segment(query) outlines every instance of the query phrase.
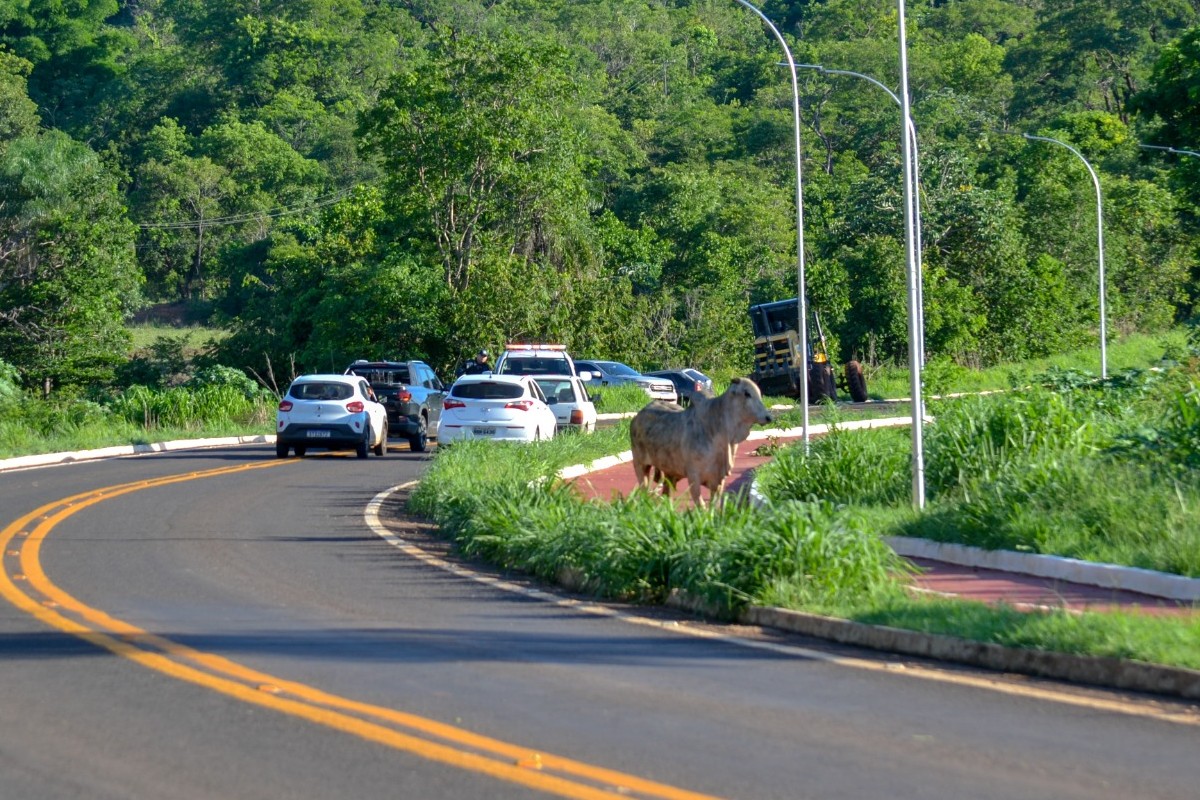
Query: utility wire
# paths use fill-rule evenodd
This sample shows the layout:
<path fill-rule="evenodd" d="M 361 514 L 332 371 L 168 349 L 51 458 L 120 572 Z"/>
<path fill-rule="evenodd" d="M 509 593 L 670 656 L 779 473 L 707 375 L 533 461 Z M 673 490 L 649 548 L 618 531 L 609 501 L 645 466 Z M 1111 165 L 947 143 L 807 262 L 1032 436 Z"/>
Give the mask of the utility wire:
<path fill-rule="evenodd" d="M 138 223 L 138 228 L 147 229 L 166 230 L 221 226 L 286 216 L 326 207 L 342 200 L 359 186 L 352 186 L 333 193 L 321 196 L 310 202 L 263 211 L 216 217 L 200 220 L 190 220 L 154 223 Z"/>

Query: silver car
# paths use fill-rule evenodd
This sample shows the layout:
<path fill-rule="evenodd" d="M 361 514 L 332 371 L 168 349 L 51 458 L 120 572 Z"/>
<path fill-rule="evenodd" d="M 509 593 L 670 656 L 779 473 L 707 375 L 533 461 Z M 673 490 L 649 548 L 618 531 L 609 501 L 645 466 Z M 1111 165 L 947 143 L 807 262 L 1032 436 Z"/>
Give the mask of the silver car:
<path fill-rule="evenodd" d="M 678 402 L 678 395 L 675 386 L 671 381 L 664 378 L 652 377 L 644 375 L 625 364 L 613 361 L 581 360 L 576 359 L 575 366 L 578 372 L 586 371 L 591 373 L 587 386 L 593 390 L 606 386 L 615 386 L 627 384 L 637 384 L 653 399 Z"/>

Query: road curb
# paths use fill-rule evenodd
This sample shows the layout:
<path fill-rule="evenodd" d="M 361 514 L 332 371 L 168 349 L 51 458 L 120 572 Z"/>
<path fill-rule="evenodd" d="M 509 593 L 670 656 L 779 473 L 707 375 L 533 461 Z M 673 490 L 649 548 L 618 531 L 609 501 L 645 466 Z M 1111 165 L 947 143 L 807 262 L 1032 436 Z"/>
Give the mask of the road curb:
<path fill-rule="evenodd" d="M 929 658 L 1008 672 L 1032 675 L 1094 686 L 1168 695 L 1191 699 L 1200 699 L 1200 671 L 1115 658 L 1080 655 L 1011 647 L 948 636 L 868 624 L 793 611 L 780 608 L 751 606 L 742 612 L 739 619 L 743 623 L 769 627 L 876 650 Z"/>
<path fill-rule="evenodd" d="M 1088 561 L 1057 556 L 1004 550 L 988 550 L 981 548 L 909 537 L 884 537 L 888 544 L 901 556 L 912 558 L 924 558 L 957 565 L 1011 572 L 1116 590 L 1129 591 L 1161 598 L 1187 602 L 1200 602 L 1200 579 L 1145 569 Z"/>
<path fill-rule="evenodd" d="M 244 444 L 274 443 L 275 435 L 260 435 L 183 440 L 156 443 L 118 446 L 81 451 L 32 455 L 4 459 L 0 459 L 0 472 L 11 470 L 60 464 L 92 461 L 107 458 L 191 449 L 199 449 Z"/>

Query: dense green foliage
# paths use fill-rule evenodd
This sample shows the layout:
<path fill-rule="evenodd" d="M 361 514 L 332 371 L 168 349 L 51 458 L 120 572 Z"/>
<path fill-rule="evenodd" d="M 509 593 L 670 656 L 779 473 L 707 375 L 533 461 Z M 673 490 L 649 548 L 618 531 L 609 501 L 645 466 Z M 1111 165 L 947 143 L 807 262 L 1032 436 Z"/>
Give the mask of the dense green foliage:
<path fill-rule="evenodd" d="M 0 347 L 25 384 L 43 389 L 108 382 L 124 356 L 120 324 L 141 302 L 201 302 L 231 334 L 208 356 L 279 385 L 294 371 L 341 368 L 354 357 L 424 357 L 445 373 L 469 351 L 515 339 L 560 340 L 582 355 L 614 357 L 640 367 L 688 363 L 733 375 L 750 367 L 748 304 L 795 295 L 797 256 L 791 83 L 778 44 L 755 15 L 730 0 L 429 0 L 395 4 L 372 0 L 82 0 L 60 5 L 17 0 L 0 6 Z M 914 119 L 919 136 L 926 341 L 928 355 L 971 367 L 1049 354 L 1096 339 L 1098 324 L 1095 196 L 1084 165 L 1065 148 L 1008 134 L 1034 133 L 1069 142 L 1097 168 L 1103 185 L 1111 331 L 1157 331 L 1192 315 L 1197 298 L 1197 158 L 1138 146 L 1200 147 L 1200 112 L 1193 102 L 1200 8 L 1194 0 L 908 0 L 907 34 Z M 807 282 L 839 357 L 900 364 L 907 358 L 898 113 L 885 94 L 861 79 L 802 69 L 800 80 Z M 894 2 L 762 0 L 799 62 L 858 72 L 898 84 Z"/>

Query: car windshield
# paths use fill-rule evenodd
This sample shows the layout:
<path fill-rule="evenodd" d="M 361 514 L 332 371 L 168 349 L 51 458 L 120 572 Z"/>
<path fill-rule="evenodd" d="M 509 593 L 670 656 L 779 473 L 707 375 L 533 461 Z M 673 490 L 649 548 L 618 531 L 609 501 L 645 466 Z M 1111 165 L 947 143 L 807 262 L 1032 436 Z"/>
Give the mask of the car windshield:
<path fill-rule="evenodd" d="M 505 358 L 498 371 L 502 374 L 527 375 L 538 375 L 561 374 L 569 371 L 566 360 L 561 358 L 550 358 L 510 355 Z"/>
<path fill-rule="evenodd" d="M 289 394 L 293 399 L 304 400 L 345 400 L 354 395 L 353 387 L 347 384 L 326 382 L 304 382 L 302 383 L 294 383 L 289 390 Z"/>
<path fill-rule="evenodd" d="M 471 399 L 513 399 L 522 397 L 525 393 L 524 387 L 518 384 L 493 382 L 466 382 L 456 384 L 452 387 L 451 395 L 458 398 Z"/>
<path fill-rule="evenodd" d="M 607 373 L 621 377 L 636 377 L 641 374 L 627 365 L 619 362 L 597 362 L 603 369 Z"/>

